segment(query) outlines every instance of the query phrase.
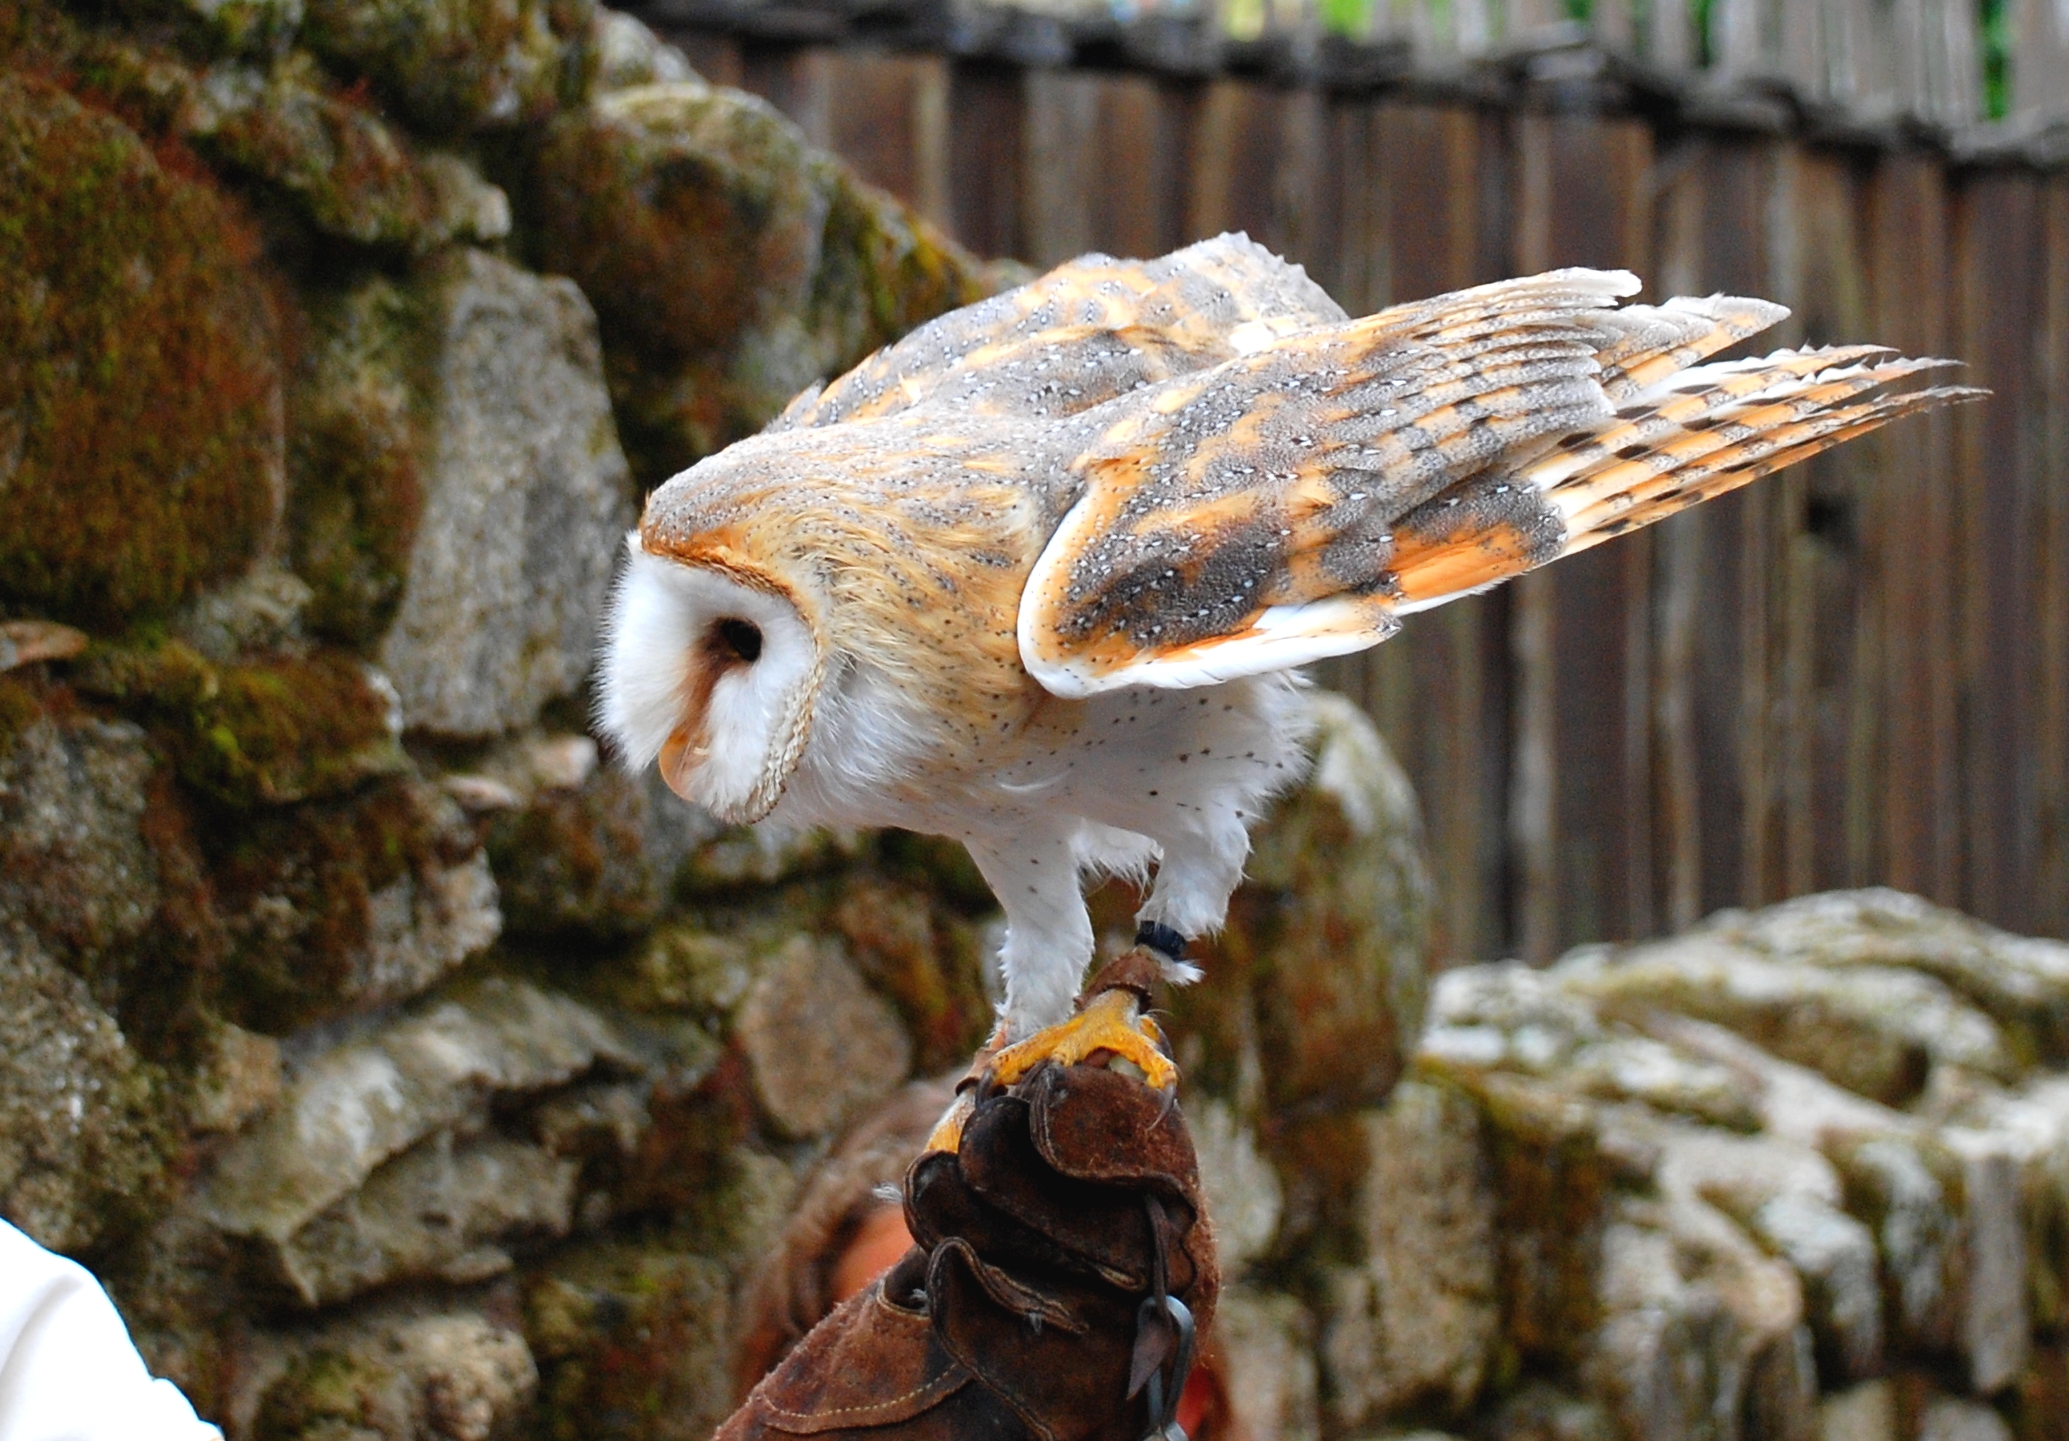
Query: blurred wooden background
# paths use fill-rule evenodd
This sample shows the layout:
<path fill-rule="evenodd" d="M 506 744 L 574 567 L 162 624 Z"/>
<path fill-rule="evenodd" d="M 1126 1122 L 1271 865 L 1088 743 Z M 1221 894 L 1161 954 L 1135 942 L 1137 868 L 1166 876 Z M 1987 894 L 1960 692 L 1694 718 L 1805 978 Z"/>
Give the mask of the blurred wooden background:
<path fill-rule="evenodd" d="M 823 143 L 977 250 L 1047 265 L 1089 250 L 1147 256 L 1238 228 L 1305 265 L 1353 314 L 1445 289 L 1559 265 L 1629 266 L 1648 280 L 1648 298 L 1725 289 L 1783 300 L 1796 314 L 1766 344 L 1868 339 L 1962 360 L 1996 399 L 1885 433 L 1491 594 L 1415 619 L 1403 635 L 1325 677 L 1365 701 L 1418 784 L 1441 885 L 1439 950 L 1445 957 L 1549 956 L 1577 941 L 1656 934 L 1713 910 L 1833 887 L 1887 882 L 2025 932 L 2069 935 L 2069 186 L 2061 114 L 2069 109 L 2069 4 L 1939 5 L 1923 0 L 1767 0 L 1581 6 L 1380 0 L 1349 16 L 1316 0 L 1234 0 L 1195 24 L 1214 44 L 1123 43 L 1157 15 L 1034 16 L 1036 38 L 964 45 L 934 10 L 899 31 L 846 12 L 668 2 L 644 13 L 712 79 L 762 93 Z"/>

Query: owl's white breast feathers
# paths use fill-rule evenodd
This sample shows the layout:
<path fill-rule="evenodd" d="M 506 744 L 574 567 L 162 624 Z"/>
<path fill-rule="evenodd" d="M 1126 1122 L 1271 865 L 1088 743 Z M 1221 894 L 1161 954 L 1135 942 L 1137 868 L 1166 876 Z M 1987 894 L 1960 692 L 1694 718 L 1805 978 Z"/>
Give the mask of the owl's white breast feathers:
<path fill-rule="evenodd" d="M 648 554 L 636 532 L 628 539 L 628 559 L 605 618 L 599 719 L 629 765 L 644 769 L 682 732 L 698 754 L 690 798 L 727 819 L 750 818 L 776 802 L 771 768 L 795 759 L 772 753 L 800 743 L 821 663 L 819 645 L 793 606 L 780 596 L 739 583 L 713 570 Z M 745 621 L 759 634 L 759 653 L 749 662 L 713 667 L 712 629 L 726 621 Z"/>

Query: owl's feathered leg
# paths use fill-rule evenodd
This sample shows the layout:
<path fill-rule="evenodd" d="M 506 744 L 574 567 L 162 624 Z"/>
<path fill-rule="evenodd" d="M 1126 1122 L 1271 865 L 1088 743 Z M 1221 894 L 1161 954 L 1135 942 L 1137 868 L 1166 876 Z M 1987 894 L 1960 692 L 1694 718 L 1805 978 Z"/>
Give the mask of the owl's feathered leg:
<path fill-rule="evenodd" d="M 1054 823 L 1033 822 L 1006 837 L 983 837 L 966 842 L 972 858 L 1003 908 L 1008 927 L 1000 958 L 1004 989 L 999 1040 L 1010 1043 L 1066 1019 L 1094 950 L 1094 935 L 1080 884 L 1079 859 L 1074 840 L 1075 823 L 1058 818 Z"/>
<path fill-rule="evenodd" d="M 1249 836 L 1238 806 L 1230 802 L 1217 803 L 1218 797 L 1185 815 L 1173 818 L 1164 831 L 1144 826 L 1161 844 L 1162 854 L 1149 898 L 1137 914 L 1142 926 L 1158 926 L 1188 941 L 1214 932 L 1223 924 L 1231 895 L 1240 882 L 1249 850 Z M 1170 975 L 1173 980 L 1197 980 L 1198 971 Z"/>
<path fill-rule="evenodd" d="M 989 1072 L 1000 1084 L 1011 1085 L 1045 1061 L 1070 1066 L 1105 1052 L 1131 1061 L 1153 1086 L 1167 1089 L 1176 1083 L 1177 1071 L 1163 1051 L 1161 1031 L 1142 1014 L 1141 998 L 1125 990 L 1103 991 L 1073 1015 L 1072 1006 L 1094 948 L 1094 936 L 1079 881 L 1082 863 L 1096 869 L 1133 868 L 1141 848 L 1112 836 L 1086 836 L 1075 817 L 1064 826 L 1028 824 L 1009 839 L 970 839 L 965 844 L 1005 911 L 1008 929 L 1000 960 L 1006 989 L 998 1029 L 972 1072 Z M 955 1150 L 971 1107 L 966 1088 L 930 1136 L 927 1150 Z"/>

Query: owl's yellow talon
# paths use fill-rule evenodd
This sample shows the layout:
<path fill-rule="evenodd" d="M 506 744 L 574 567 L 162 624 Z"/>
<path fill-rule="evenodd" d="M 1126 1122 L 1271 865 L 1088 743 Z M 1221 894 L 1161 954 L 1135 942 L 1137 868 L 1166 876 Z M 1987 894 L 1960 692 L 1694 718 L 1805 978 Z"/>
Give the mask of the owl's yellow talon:
<path fill-rule="evenodd" d="M 1162 1033 L 1152 1020 L 1141 1016 L 1135 996 L 1117 989 L 1099 994 L 1079 1013 L 998 1052 L 991 1060 L 991 1070 L 999 1085 L 1013 1085 L 1045 1060 L 1062 1065 L 1077 1064 L 1104 1050 L 1135 1064 L 1150 1086 L 1168 1091 L 1177 1084 L 1178 1070 L 1161 1048 Z"/>
<path fill-rule="evenodd" d="M 939 1152 L 953 1154 L 959 1151 L 963 1131 L 974 1110 L 974 1092 L 968 1089 L 960 1092 L 929 1135 L 922 1154 L 929 1154 Z"/>

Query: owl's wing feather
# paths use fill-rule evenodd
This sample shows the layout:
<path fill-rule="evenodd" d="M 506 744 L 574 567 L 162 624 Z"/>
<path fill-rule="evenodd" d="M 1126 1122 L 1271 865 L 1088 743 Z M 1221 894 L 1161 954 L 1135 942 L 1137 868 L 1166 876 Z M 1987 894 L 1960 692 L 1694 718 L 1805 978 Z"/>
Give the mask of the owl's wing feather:
<path fill-rule="evenodd" d="M 1888 386 L 1946 362 L 1893 359 L 1879 346 L 1776 353 L 1763 359 L 1699 363 L 1787 314 L 1769 302 L 1723 297 L 1608 309 L 1637 284 L 1626 274 L 1568 270 L 1439 297 L 1344 325 L 1319 327 L 1158 389 L 1144 406 L 1128 407 L 1076 463 L 1084 489 L 1036 563 L 1020 605 L 1018 640 L 1024 665 L 1050 691 L 1076 697 L 1129 685 L 1196 686 L 1360 650 L 1393 634 L 1401 615 L 1470 593 L 1730 489 L 1902 415 L 1978 393 L 1953 386 L 1891 393 Z"/>
<path fill-rule="evenodd" d="M 1239 234 L 1227 234 L 1152 261 L 1120 260 L 1094 253 L 1057 268 L 1031 283 L 939 318 L 878 352 L 826 387 L 801 394 L 770 429 L 793 429 L 887 416 L 922 405 L 952 406 L 961 411 L 1052 417 L 1074 414 L 1170 376 L 1206 368 L 1283 334 L 1345 319 L 1344 313 L 1302 270 Z"/>

